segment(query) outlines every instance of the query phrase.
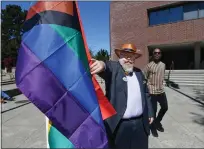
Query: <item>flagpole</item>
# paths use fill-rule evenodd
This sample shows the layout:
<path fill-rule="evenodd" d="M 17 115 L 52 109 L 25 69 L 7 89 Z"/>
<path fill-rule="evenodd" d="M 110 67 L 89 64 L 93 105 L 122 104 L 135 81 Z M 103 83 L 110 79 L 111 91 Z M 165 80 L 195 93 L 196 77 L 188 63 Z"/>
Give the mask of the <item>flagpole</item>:
<path fill-rule="evenodd" d="M 48 128 L 49 120 L 45 115 L 46 125 L 46 148 L 50 149 L 49 148 L 51 147 L 49 147 L 48 136 L 49 135 Z"/>

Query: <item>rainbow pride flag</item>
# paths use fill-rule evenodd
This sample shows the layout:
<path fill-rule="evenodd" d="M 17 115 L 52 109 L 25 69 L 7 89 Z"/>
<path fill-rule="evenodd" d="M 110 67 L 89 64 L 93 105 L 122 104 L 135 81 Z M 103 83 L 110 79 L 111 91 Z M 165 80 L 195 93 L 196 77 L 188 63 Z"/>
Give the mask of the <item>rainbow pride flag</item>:
<path fill-rule="evenodd" d="M 49 148 L 107 148 L 107 138 L 103 122 L 103 120 L 110 117 L 116 113 L 111 104 L 108 102 L 94 76 L 91 76 L 89 66 L 91 63 L 91 57 L 88 50 L 82 25 L 78 8 L 77 3 L 72 1 L 56 1 L 58 2 L 39 1 L 32 6 L 28 12 L 24 28 L 26 32 L 23 34 L 21 46 L 19 50 L 16 71 L 16 83 L 18 87 L 22 92 L 40 111 L 44 113 L 49 120 L 48 135 Z"/>

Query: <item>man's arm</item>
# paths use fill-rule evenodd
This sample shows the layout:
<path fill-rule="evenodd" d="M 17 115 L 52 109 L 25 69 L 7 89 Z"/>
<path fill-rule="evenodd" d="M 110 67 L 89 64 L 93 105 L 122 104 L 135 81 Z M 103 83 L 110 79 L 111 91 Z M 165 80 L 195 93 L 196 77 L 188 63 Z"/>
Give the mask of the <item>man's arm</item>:
<path fill-rule="evenodd" d="M 109 79 L 111 76 L 113 69 L 114 62 L 112 61 L 104 61 L 105 67 L 103 71 L 98 74 L 99 76 L 105 80 Z"/>
<path fill-rule="evenodd" d="M 148 80 L 149 74 L 149 69 L 148 65 L 146 65 L 142 72 L 143 72 L 143 74 L 145 78 L 145 80 Z"/>
<path fill-rule="evenodd" d="M 162 84 L 164 84 L 165 81 L 165 70 L 166 70 L 166 65 L 164 64 L 164 76 L 163 76 Z M 168 78 L 168 79 L 170 79 Z M 169 81 L 169 80 L 168 81 Z"/>
<path fill-rule="evenodd" d="M 148 112 L 149 118 L 155 117 L 154 116 L 154 114 L 151 101 L 151 97 L 149 93 L 149 90 L 146 83 L 145 84 L 145 92 L 147 103 L 148 108 Z"/>

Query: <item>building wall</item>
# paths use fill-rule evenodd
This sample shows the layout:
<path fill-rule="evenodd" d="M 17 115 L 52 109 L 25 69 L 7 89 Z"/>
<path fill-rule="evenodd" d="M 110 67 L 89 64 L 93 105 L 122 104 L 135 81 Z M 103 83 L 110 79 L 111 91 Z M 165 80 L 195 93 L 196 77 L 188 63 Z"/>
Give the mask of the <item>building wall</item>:
<path fill-rule="evenodd" d="M 193 20 L 191 20 L 174 23 L 159 25 L 149 27 L 149 21 L 148 16 L 147 9 L 174 3 L 179 3 L 177 2 L 146 2 L 139 1 L 135 2 L 111 2 L 110 9 L 110 23 L 111 45 L 111 60 L 117 60 L 117 56 L 115 54 L 114 49 L 120 47 L 124 43 L 134 43 L 138 49 L 141 49 L 143 56 L 136 60 L 135 66 L 142 68 L 148 63 L 149 55 L 147 46 L 151 45 L 166 44 L 178 43 L 199 41 L 204 40 L 204 18 Z"/>

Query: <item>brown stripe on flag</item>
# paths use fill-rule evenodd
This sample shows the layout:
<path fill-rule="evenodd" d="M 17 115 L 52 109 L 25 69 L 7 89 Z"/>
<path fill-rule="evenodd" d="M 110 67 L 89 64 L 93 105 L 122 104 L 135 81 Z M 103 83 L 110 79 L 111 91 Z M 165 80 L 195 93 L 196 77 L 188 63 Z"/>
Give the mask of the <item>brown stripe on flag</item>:
<path fill-rule="evenodd" d="M 77 16 L 72 16 L 68 14 L 57 11 L 46 11 L 35 14 L 31 19 L 30 19 L 25 22 L 23 28 L 25 33 L 26 32 L 30 30 L 34 27 L 41 24 L 51 24 L 60 25 L 66 27 L 67 27 L 78 30 L 80 33 L 80 25 Z"/>

